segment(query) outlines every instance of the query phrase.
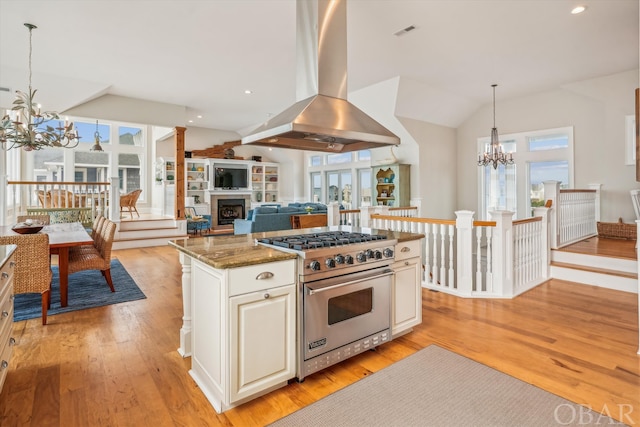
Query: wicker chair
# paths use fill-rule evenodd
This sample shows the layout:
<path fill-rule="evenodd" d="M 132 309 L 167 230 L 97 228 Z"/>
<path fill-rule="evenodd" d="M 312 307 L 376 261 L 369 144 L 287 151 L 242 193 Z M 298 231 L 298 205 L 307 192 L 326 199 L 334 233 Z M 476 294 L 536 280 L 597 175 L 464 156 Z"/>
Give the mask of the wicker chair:
<path fill-rule="evenodd" d="M 49 208 L 53 207 L 53 206 L 50 193 L 43 190 L 36 190 L 36 194 L 38 198 L 38 200 L 42 208 Z"/>
<path fill-rule="evenodd" d="M 103 215 L 98 215 L 94 220 L 92 227 L 91 236 L 94 242 L 92 244 L 76 246 L 70 248 L 69 253 L 71 254 L 74 252 L 92 252 L 96 250 L 100 251 L 103 241 L 102 231 L 103 227 L 106 223 L 106 219 Z"/>
<path fill-rule="evenodd" d="M 111 251 L 116 229 L 116 224 L 106 218 L 100 234 L 101 239 L 96 239 L 96 244 L 92 247 L 86 250 L 70 251 L 69 256 L 69 275 L 80 271 L 91 270 L 100 270 L 112 292 L 115 292 L 110 273 L 111 259 Z"/>
<path fill-rule="evenodd" d="M 49 225 L 50 223 L 50 216 L 48 215 L 24 215 L 20 216 L 17 216 L 17 222 L 20 223 L 24 222 L 29 219 L 34 220 L 32 221 L 37 221 L 44 225 Z"/>
<path fill-rule="evenodd" d="M 120 214 L 121 218 L 123 209 L 127 209 L 131 215 L 132 220 L 133 218 L 133 211 L 135 211 L 139 218 L 140 216 L 138 212 L 136 206 L 137 201 L 142 191 L 141 189 L 137 189 L 125 194 L 120 196 Z"/>
<path fill-rule="evenodd" d="M 42 298 L 42 324 L 47 325 L 47 311 L 50 305 L 50 296 L 52 275 L 49 258 L 49 236 L 43 233 L 18 235 L 0 236 L 0 244 L 14 244 L 18 246 L 15 252 L 16 266 L 14 274 L 14 294 L 35 293 L 41 294 Z"/>
<path fill-rule="evenodd" d="M 70 207 L 74 206 L 74 196 L 72 192 L 67 190 L 57 189 L 53 189 L 48 192 L 53 203 L 53 207 Z"/>

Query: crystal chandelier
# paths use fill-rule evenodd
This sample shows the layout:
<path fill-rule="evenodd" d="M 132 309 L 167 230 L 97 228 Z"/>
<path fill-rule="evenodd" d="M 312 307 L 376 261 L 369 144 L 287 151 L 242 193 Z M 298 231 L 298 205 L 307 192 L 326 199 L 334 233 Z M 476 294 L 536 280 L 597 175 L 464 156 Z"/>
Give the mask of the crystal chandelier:
<path fill-rule="evenodd" d="M 8 150 L 15 147 L 22 148 L 26 151 L 37 150 L 50 147 L 57 147 L 74 148 L 79 144 L 79 136 L 72 123 L 60 121 L 58 113 L 54 111 L 47 111 L 41 112 L 40 107 L 34 100 L 37 90 L 32 89 L 32 30 L 37 28 L 34 24 L 24 23 L 29 31 L 29 81 L 28 94 L 18 90 L 12 107 L 2 119 L 0 125 L 0 141 L 3 149 Z"/>
<path fill-rule="evenodd" d="M 485 166 L 492 165 L 496 170 L 499 164 L 507 165 L 514 163 L 513 157 L 513 153 L 505 153 L 502 146 L 499 141 L 498 132 L 495 123 L 495 89 L 498 84 L 492 84 L 493 92 L 493 127 L 491 131 L 491 144 L 488 146 L 483 154 L 479 154 L 478 159 L 478 166 Z"/>

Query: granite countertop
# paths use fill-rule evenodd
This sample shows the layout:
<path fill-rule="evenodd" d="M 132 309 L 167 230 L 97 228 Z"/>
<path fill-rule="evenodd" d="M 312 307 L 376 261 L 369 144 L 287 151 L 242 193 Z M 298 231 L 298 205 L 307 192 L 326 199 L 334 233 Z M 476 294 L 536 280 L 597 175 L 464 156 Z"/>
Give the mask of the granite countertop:
<path fill-rule="evenodd" d="M 385 234 L 391 239 L 396 239 L 400 242 L 421 239 L 425 235 L 417 233 L 398 232 L 347 226 L 334 226 L 330 227 L 319 227 L 307 229 L 285 230 L 240 235 L 200 237 L 184 239 L 170 240 L 169 244 L 178 250 L 217 269 L 235 268 L 257 264 L 279 261 L 298 258 L 296 254 L 283 251 L 257 244 L 256 239 L 266 237 L 281 236 L 326 231 L 344 231 L 361 232 L 375 234 Z"/>

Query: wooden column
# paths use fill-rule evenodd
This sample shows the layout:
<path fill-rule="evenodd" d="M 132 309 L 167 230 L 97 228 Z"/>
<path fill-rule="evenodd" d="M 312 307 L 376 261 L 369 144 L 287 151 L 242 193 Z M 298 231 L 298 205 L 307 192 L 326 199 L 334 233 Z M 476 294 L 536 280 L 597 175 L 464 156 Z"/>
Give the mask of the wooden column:
<path fill-rule="evenodd" d="M 176 161 L 175 176 L 175 192 L 174 215 L 176 220 L 184 220 L 185 196 L 185 135 L 186 127 L 175 127 L 175 157 Z"/>

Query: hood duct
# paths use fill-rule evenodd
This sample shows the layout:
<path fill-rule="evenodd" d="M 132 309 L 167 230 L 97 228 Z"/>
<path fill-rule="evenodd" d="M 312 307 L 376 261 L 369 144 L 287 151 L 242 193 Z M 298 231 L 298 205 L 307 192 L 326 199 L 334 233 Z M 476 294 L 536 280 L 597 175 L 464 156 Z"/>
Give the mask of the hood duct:
<path fill-rule="evenodd" d="M 397 145 L 401 142 L 398 137 L 346 100 L 347 92 L 347 57 L 346 0 L 297 0 L 296 6 L 297 84 L 296 96 L 299 101 L 284 111 L 269 120 L 242 139 L 242 144 L 248 144 L 264 146 L 335 153 L 355 151 Z"/>

